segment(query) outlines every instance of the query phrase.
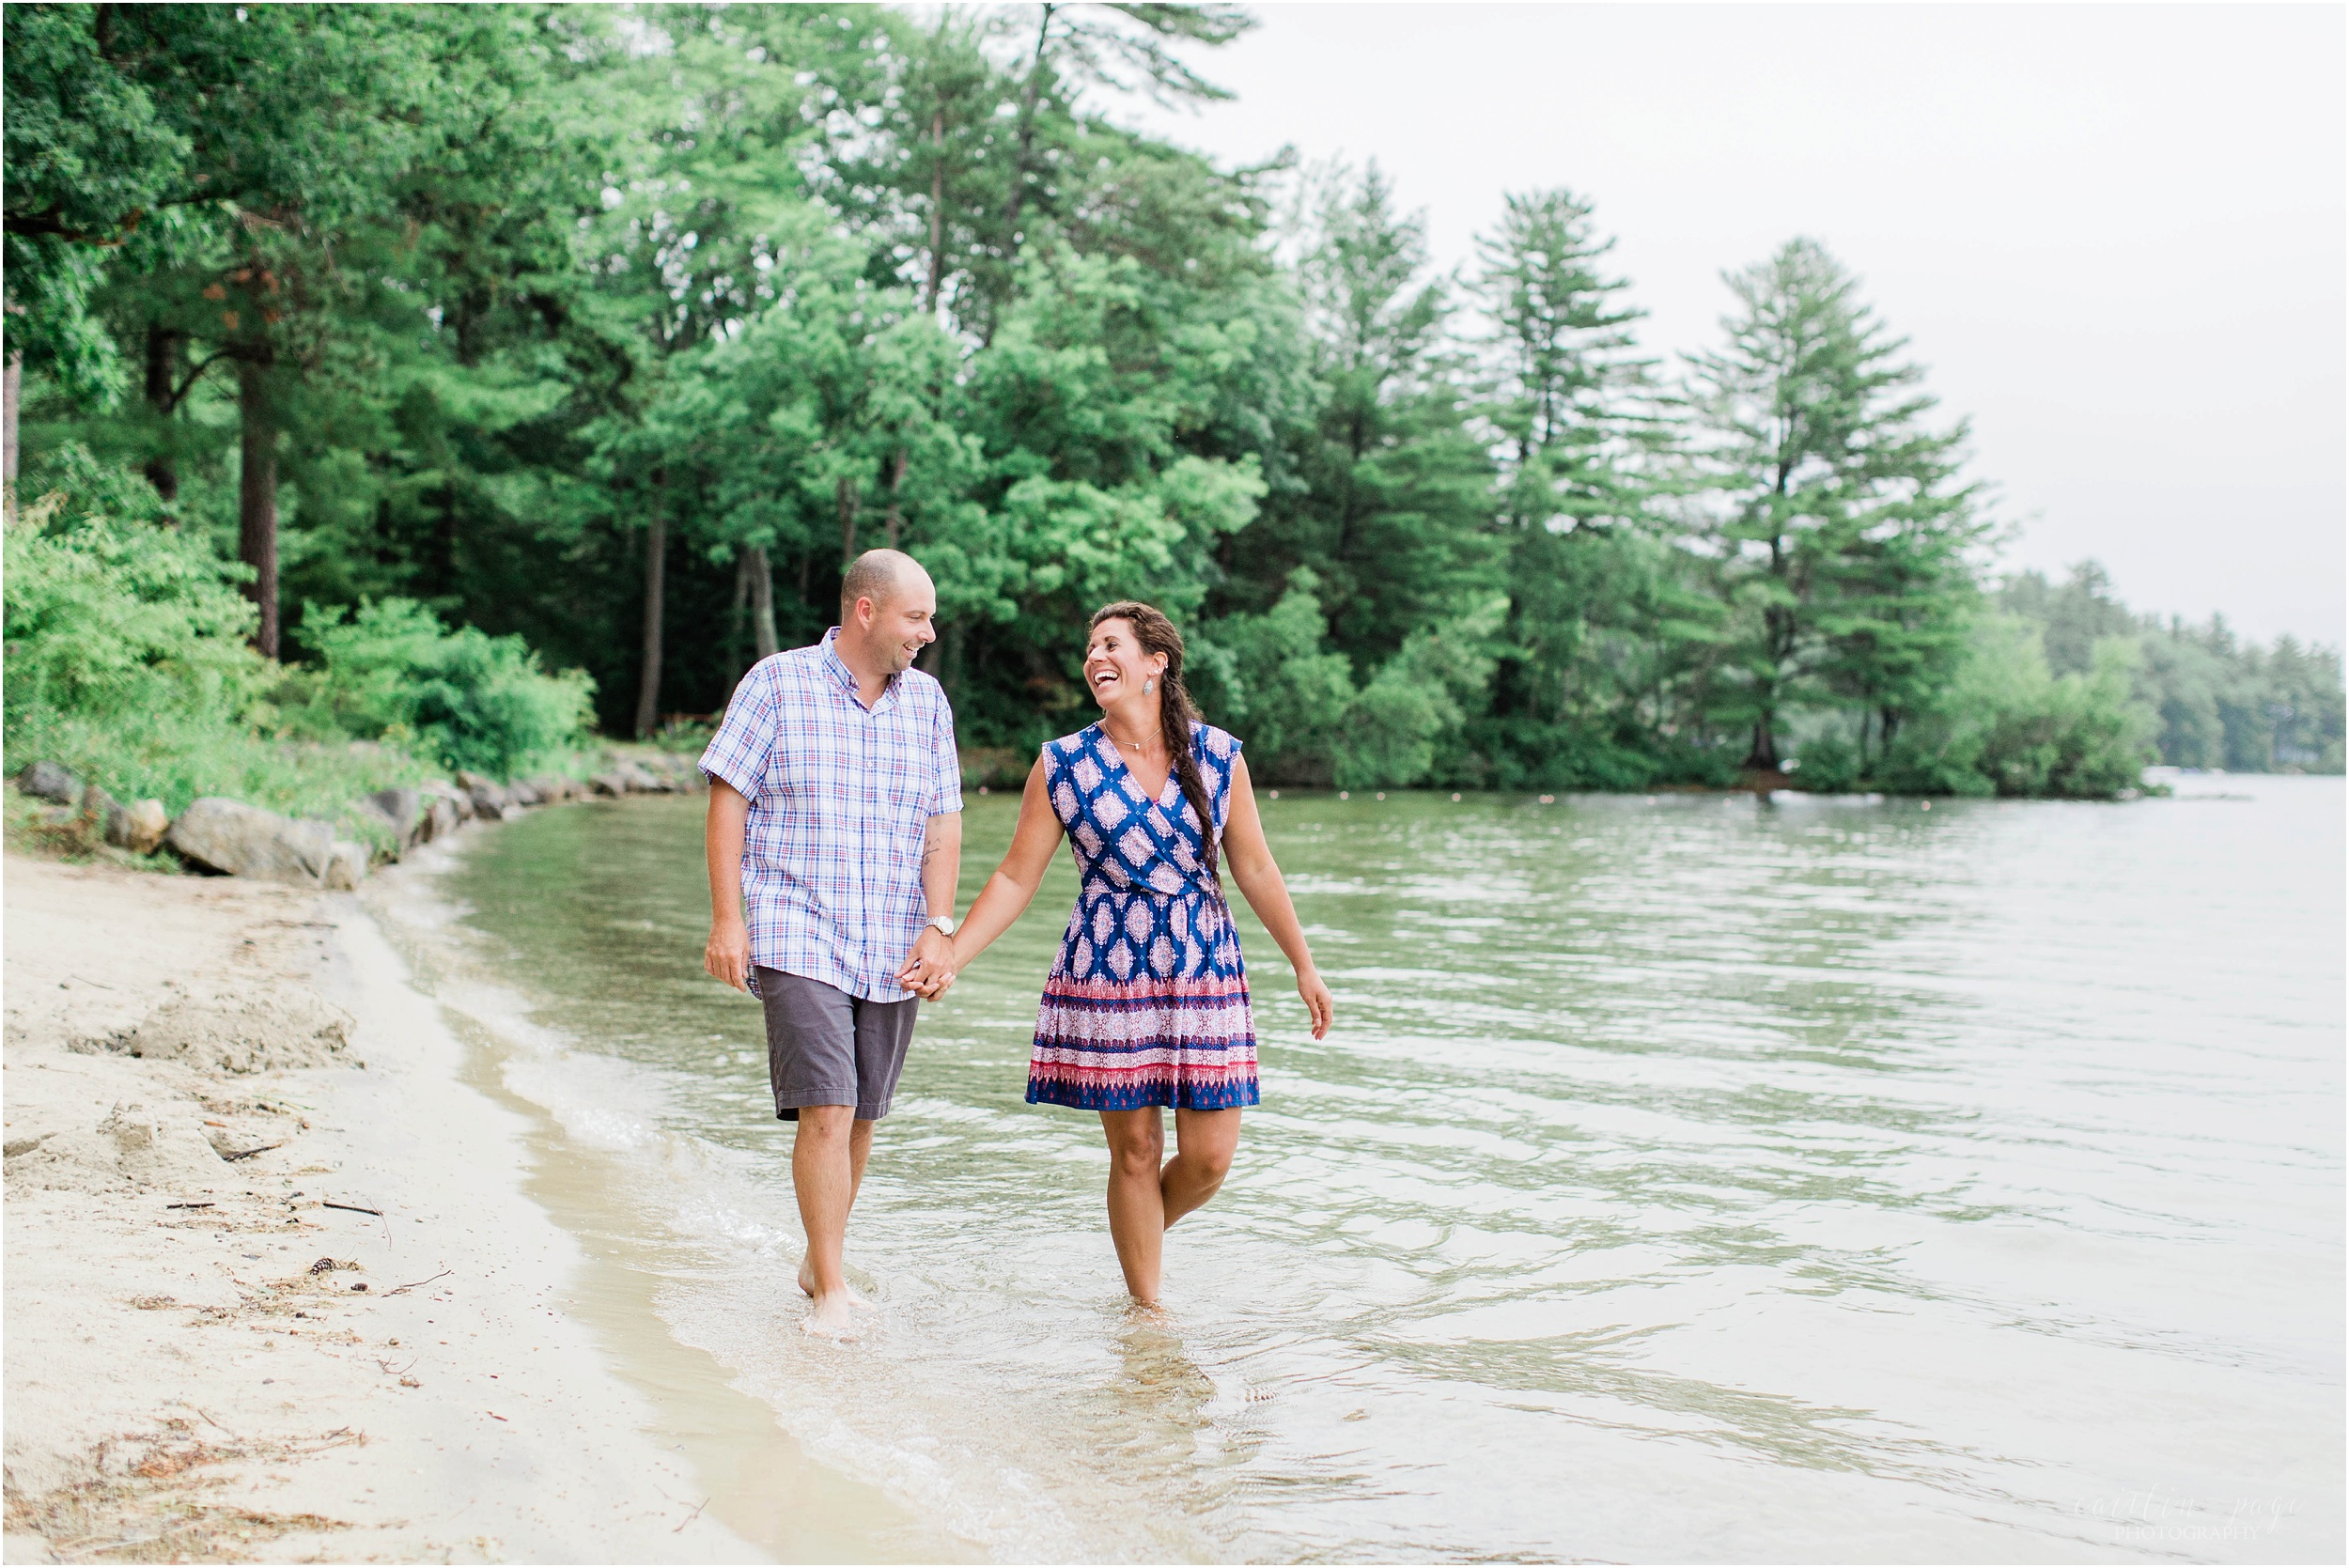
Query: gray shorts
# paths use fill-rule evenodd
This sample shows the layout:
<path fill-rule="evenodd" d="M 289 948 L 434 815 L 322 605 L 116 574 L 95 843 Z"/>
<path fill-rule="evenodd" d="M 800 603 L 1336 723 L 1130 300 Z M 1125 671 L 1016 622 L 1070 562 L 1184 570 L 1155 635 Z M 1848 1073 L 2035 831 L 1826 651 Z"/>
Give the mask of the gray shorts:
<path fill-rule="evenodd" d="M 888 1113 L 912 1033 L 919 999 L 911 996 L 891 1003 L 860 999 L 828 984 L 760 966 L 755 969 L 756 990 L 765 1012 L 770 1079 L 778 1119 L 797 1122 L 799 1107 L 852 1104 L 857 1120 L 879 1120 Z"/>

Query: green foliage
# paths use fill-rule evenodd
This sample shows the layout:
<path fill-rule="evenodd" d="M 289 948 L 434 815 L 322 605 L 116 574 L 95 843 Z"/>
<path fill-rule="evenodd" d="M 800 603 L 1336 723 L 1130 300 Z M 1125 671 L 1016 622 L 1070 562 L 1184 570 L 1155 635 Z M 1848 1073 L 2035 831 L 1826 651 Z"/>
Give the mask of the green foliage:
<path fill-rule="evenodd" d="M 11 737 L 40 715 L 70 713 L 103 727 L 176 714 L 198 724 L 240 722 L 267 683 L 268 667 L 244 643 L 256 619 L 253 606 L 236 591 L 239 573 L 198 540 L 150 525 L 154 499 L 142 483 L 100 469 L 86 454 L 69 453 L 63 465 L 81 481 L 70 513 L 65 492 L 54 493 L 8 527 L 6 537 L 7 720 Z"/>
<path fill-rule="evenodd" d="M 154 499 L 142 481 L 109 473 L 70 448 L 58 466 L 80 480 L 74 492 L 54 491 L 9 524 L 5 538 L 6 747 L 10 769 L 42 759 L 58 761 L 127 800 L 154 796 L 175 814 L 198 795 L 226 794 L 280 811 L 333 818 L 358 794 L 426 776 L 426 765 L 397 750 L 332 744 L 296 745 L 278 737 L 267 693 L 279 673 L 246 644 L 256 613 L 235 585 L 241 574 L 195 538 L 151 525 Z"/>
<path fill-rule="evenodd" d="M 593 685 L 582 671 L 549 675 L 521 637 L 490 637 L 474 627 L 446 630 L 428 609 L 409 599 L 364 603 L 352 613 L 314 608 L 305 621 L 303 638 L 319 657 L 303 707 L 288 710 L 288 719 L 305 728 L 367 738 L 388 737 L 452 770 L 467 769 L 504 779 L 567 753 L 578 743 L 590 707 Z"/>
<path fill-rule="evenodd" d="M 1998 595 L 1999 605 L 2041 628 L 2050 667 L 2059 674 L 2087 672 L 2096 644 L 2111 637 L 2134 637 L 2141 654 L 2133 680 L 2137 697 L 2157 713 L 2159 760 L 2172 766 L 2255 772 L 2289 770 L 2337 773 L 2343 770 L 2343 682 L 2340 650 L 2307 646 L 2287 634 L 2266 648 L 2245 643 L 2217 617 L 2201 626 L 2134 615 L 2110 595 L 2108 575 L 2095 562 L 2081 562 L 2059 586 L 2034 571 L 2008 576 Z"/>
<path fill-rule="evenodd" d="M 911 551 L 939 582 L 941 636 L 926 665 L 949 687 L 965 745 L 1016 756 L 1089 716 L 1076 675 L 1086 616 L 1110 598 L 1152 599 L 1191 633 L 1196 691 L 1268 782 L 1605 789 L 1728 781 L 1802 737 L 1802 780 L 2079 792 L 2123 788 L 2134 732 L 2091 655 L 2103 637 L 2138 639 L 2133 686 L 2171 761 L 2340 768 L 2341 663 L 2331 649 L 2240 647 L 2224 628 L 2141 627 L 2092 584 L 1999 603 L 2046 626 L 2040 673 L 1983 612 L 1980 511 L 1951 422 L 1835 258 L 1805 240 L 1733 274 L 1726 338 L 1668 383 L 1592 202 L 1559 186 L 1512 194 L 1460 280 L 1431 266 L 1424 227 L 1376 168 L 1228 168 L 1120 124 L 1118 96 L 1217 97 L 1188 54 L 1240 36 L 1247 17 L 1226 7 L 1046 7 L 1013 55 L 994 17 L 848 7 L 200 6 L 12 6 L 7 15 L 8 345 L 25 353 L 25 493 L 66 489 L 75 510 L 9 543 L 9 742 L 148 710 L 179 780 L 226 777 L 307 736 L 315 768 L 429 765 L 503 773 L 570 742 L 591 700 L 603 725 L 692 734 L 762 648 L 812 642 L 831 624 L 845 557 L 881 543 Z M 253 560 L 272 516 L 291 668 L 240 650 L 252 612 L 222 560 Z"/>
<path fill-rule="evenodd" d="M 2153 755 L 2154 715 L 2130 691 L 2138 651 L 2131 639 L 2108 639 L 2095 646 L 2090 671 L 2052 675 L 2036 629 L 2013 616 L 1987 613 L 1977 622 L 1966 656 L 1937 711 L 1902 729 L 1883 763 L 1881 780 L 1893 789 L 1932 793 L 2105 799 L 2136 786 Z"/>

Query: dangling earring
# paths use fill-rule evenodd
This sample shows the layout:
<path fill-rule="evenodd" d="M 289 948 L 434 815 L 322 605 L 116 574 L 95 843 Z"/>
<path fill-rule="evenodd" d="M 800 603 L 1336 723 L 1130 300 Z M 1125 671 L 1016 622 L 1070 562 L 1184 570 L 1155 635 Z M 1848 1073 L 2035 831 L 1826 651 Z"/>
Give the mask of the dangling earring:
<path fill-rule="evenodd" d="M 1144 691 L 1145 695 L 1154 693 L 1156 689 L 1155 678 L 1145 679 Z"/>

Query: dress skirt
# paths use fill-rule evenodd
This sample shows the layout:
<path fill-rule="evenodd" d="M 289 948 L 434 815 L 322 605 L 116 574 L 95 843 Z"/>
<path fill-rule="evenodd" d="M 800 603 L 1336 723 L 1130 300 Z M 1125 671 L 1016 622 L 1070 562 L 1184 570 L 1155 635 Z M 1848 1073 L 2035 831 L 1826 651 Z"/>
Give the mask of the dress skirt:
<path fill-rule="evenodd" d="M 1256 1046 L 1244 966 L 1229 910 L 1220 894 L 1191 887 L 1171 893 L 1140 887 L 1114 888 L 1088 876 L 1041 998 L 1026 1100 L 1097 1110 L 1153 1107 L 1213 1110 L 1256 1105 L 1259 1100 Z"/>

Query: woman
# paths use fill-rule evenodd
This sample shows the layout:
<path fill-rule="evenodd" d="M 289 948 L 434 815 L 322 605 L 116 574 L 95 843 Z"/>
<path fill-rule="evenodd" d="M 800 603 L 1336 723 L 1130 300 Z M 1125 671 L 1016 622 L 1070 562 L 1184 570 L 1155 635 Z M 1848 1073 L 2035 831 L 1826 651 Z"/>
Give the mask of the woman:
<path fill-rule="evenodd" d="M 1165 616 L 1149 605 L 1120 601 L 1093 616 L 1083 675 L 1103 713 L 1097 724 L 1047 745 L 1029 777 L 1012 846 L 953 939 L 953 955 L 943 971 L 910 961 L 899 979 L 926 996 L 937 996 L 1028 907 L 1064 833 L 1073 844 L 1081 877 L 1080 895 L 1040 1002 L 1027 1100 L 1098 1110 L 1112 1157 L 1108 1196 L 1111 1230 L 1129 1293 L 1146 1307 L 1159 1303 L 1163 1231 L 1215 1194 L 1236 1151 L 1242 1108 L 1258 1103 L 1255 1043 L 1242 957 L 1219 874 L 1222 863 L 1294 967 L 1315 1039 L 1325 1036 L 1333 1009 L 1261 828 L 1238 739 L 1201 722 L 1182 684 L 1183 639 Z M 1163 1107 L 1175 1110 L 1177 1154 L 1164 1163 Z"/>

